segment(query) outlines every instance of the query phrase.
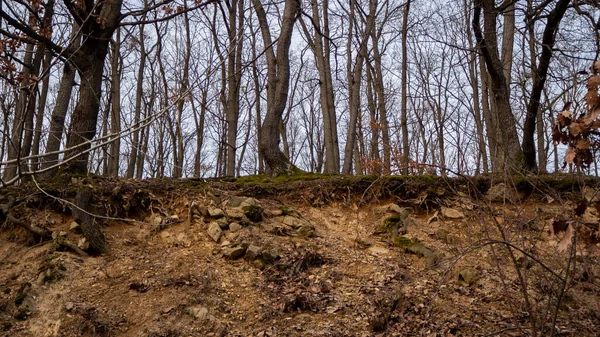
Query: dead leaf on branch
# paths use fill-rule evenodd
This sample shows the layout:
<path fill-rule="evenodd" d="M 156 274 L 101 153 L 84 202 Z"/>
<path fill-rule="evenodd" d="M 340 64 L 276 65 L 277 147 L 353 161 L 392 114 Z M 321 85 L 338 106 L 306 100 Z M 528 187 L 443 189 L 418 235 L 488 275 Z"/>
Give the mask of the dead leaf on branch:
<path fill-rule="evenodd" d="M 566 251 L 573 238 L 574 230 L 572 224 L 569 224 L 566 231 L 565 230 L 565 234 L 558 244 L 557 248 L 559 252 L 563 252 Z"/>
<path fill-rule="evenodd" d="M 566 152 L 565 154 L 565 158 L 564 159 L 566 163 L 571 164 L 573 163 L 576 156 L 576 150 L 571 147 L 569 147 Z"/>

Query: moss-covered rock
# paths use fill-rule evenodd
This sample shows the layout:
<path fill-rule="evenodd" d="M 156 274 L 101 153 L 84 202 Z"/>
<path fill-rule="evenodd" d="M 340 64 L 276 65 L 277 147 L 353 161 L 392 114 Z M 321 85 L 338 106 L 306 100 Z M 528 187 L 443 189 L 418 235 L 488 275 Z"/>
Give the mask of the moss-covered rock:
<path fill-rule="evenodd" d="M 429 248 L 425 247 L 422 243 L 414 241 L 410 239 L 403 236 L 399 236 L 394 238 L 394 246 L 398 247 L 403 249 L 405 253 L 417 255 L 424 257 L 427 261 L 427 265 L 431 267 L 437 265 L 441 257 L 440 254 Z"/>
<path fill-rule="evenodd" d="M 250 205 L 242 207 L 243 212 L 248 218 L 249 219 L 254 222 L 259 222 L 263 220 L 263 217 L 264 211 L 262 207 L 255 205 Z"/>

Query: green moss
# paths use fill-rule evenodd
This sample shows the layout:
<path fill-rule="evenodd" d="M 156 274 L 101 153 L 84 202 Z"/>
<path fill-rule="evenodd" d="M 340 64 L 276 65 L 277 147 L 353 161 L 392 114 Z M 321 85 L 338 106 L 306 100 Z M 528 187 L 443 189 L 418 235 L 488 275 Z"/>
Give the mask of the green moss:
<path fill-rule="evenodd" d="M 21 305 L 24 301 L 27 296 L 27 293 L 21 293 L 17 295 L 14 302 L 17 307 Z"/>
<path fill-rule="evenodd" d="M 262 221 L 263 217 L 263 211 L 262 207 L 254 205 L 247 205 L 249 206 L 245 206 L 241 209 L 245 212 L 244 213 L 248 218 L 249 219 L 254 222 L 258 222 Z"/>
<path fill-rule="evenodd" d="M 427 261 L 427 265 L 430 267 L 434 266 L 441 260 L 441 255 L 426 247 L 422 243 L 414 241 L 403 236 L 398 237 L 394 238 L 394 246 L 398 247 L 403 249 L 405 253 L 413 254 L 424 257 Z"/>

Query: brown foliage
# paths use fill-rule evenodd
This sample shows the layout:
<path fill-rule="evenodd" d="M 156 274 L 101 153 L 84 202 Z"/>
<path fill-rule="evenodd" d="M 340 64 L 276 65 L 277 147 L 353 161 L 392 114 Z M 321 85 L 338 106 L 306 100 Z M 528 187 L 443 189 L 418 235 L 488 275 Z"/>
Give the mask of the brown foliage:
<path fill-rule="evenodd" d="M 563 111 L 558 114 L 556 123 L 553 128 L 553 141 L 556 143 L 562 143 L 568 145 L 564 160 L 564 165 L 569 164 L 574 164 L 578 167 L 583 168 L 587 168 L 594 161 L 594 153 L 600 146 L 600 96 L 598 91 L 600 86 L 600 61 L 596 61 L 591 69 L 592 73 L 589 77 L 587 87 L 588 91 L 585 97 L 586 111 L 576 118 L 570 110 L 571 103 L 567 103 Z"/>

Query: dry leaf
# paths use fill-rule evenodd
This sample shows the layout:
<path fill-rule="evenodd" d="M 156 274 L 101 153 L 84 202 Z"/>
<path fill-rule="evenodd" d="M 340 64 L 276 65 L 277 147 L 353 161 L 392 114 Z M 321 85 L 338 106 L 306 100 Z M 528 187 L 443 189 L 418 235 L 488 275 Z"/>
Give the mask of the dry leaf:
<path fill-rule="evenodd" d="M 565 154 L 565 158 L 564 159 L 566 163 L 571 164 L 572 164 L 576 156 L 576 151 L 571 147 L 569 147 L 566 152 Z"/>
<path fill-rule="evenodd" d="M 566 251 L 570 243 L 571 243 L 574 232 L 573 227 L 571 224 L 569 224 L 566 231 L 565 230 L 565 234 L 563 237 L 560 241 L 557 248 L 559 252 L 563 252 Z"/>
<path fill-rule="evenodd" d="M 576 148 L 581 150 L 585 150 L 590 148 L 591 144 L 587 140 L 583 139 L 579 139 L 575 145 Z"/>
<path fill-rule="evenodd" d="M 582 127 L 580 123 L 574 123 L 576 122 L 569 124 L 569 130 L 573 136 L 575 136 L 579 135 L 582 131 Z"/>

